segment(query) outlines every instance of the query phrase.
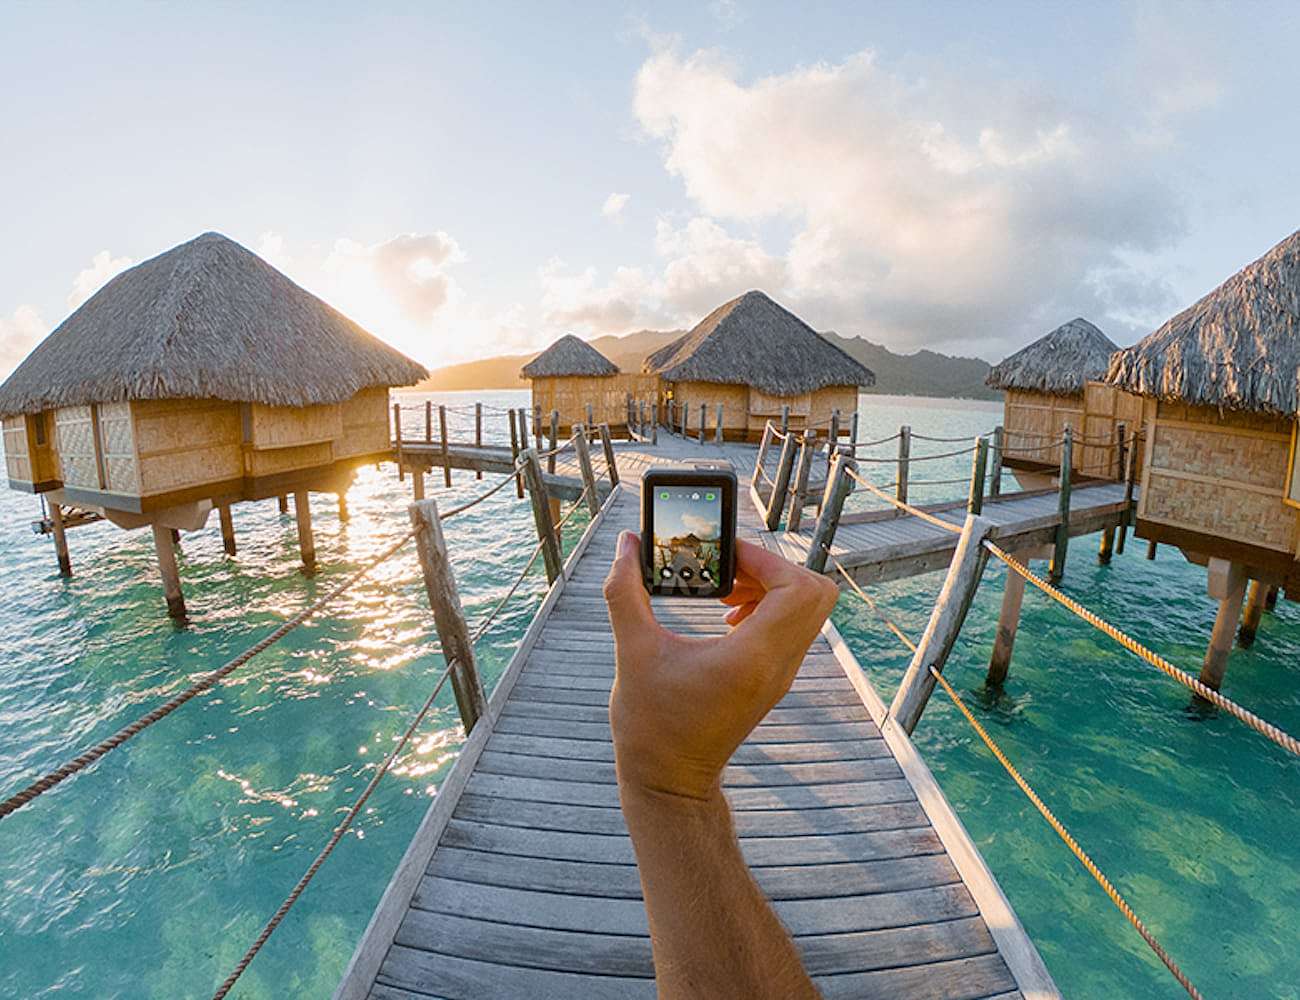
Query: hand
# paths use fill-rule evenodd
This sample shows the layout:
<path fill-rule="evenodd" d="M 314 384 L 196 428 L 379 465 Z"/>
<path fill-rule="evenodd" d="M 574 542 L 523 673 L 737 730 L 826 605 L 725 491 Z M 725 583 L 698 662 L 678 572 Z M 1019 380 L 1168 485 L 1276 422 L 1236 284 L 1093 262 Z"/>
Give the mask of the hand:
<path fill-rule="evenodd" d="M 748 542 L 737 540 L 737 578 L 733 591 L 723 602 L 731 606 L 724 619 L 735 628 L 727 635 L 699 638 L 680 636 L 662 627 L 654 617 L 642 579 L 639 535 L 623 532 L 604 589 L 616 642 L 616 674 L 610 702 L 610 716 L 619 782 L 624 791 L 641 790 L 704 800 L 719 794 L 721 772 L 736 749 L 789 688 L 803 658 L 835 604 L 839 591 L 833 582 Z"/>

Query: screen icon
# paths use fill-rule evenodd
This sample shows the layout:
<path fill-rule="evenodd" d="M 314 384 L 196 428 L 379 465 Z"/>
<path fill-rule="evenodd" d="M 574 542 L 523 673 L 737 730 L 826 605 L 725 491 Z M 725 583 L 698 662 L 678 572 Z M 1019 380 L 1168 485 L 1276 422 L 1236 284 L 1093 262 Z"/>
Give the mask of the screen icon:
<path fill-rule="evenodd" d="M 660 500 L 668 500 L 670 496 L 669 492 L 665 491 L 661 491 L 660 496 Z"/>
<path fill-rule="evenodd" d="M 710 492 L 705 494 L 705 499 L 708 501 L 714 501 L 716 498 L 716 494 Z"/>

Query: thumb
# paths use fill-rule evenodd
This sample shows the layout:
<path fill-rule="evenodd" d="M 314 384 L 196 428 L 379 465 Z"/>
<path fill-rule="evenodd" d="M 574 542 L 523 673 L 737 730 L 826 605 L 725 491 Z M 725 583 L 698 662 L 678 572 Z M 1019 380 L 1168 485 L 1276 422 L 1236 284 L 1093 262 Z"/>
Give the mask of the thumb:
<path fill-rule="evenodd" d="M 619 536 L 616 555 L 605 581 L 603 590 L 616 640 L 629 641 L 645 630 L 658 631 L 660 627 L 653 615 L 648 594 L 643 583 L 641 560 L 641 539 L 632 531 L 623 531 Z"/>

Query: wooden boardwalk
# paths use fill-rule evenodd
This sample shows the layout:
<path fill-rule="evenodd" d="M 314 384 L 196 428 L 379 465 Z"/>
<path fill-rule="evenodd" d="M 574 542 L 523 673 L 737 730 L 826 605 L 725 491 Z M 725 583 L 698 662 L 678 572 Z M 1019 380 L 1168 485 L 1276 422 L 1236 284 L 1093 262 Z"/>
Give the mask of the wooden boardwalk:
<path fill-rule="evenodd" d="M 580 541 L 526 634 L 392 879 L 336 994 L 338 998 L 482 1000 L 486 998 L 653 998 L 655 991 L 650 944 L 634 856 L 618 806 L 607 712 L 614 647 L 600 588 L 621 529 L 638 527 L 637 471 L 657 461 L 734 461 L 742 480 L 752 466 L 754 449 L 661 439 L 661 445 L 618 449 L 623 482 Z M 833 626 L 827 625 L 805 659 L 792 689 L 737 752 L 724 778 L 744 853 L 827 998 L 1042 998 L 1059 996 L 1027 935 L 906 735 L 886 719 L 885 707 Z M 694 635 L 725 634 L 718 606 L 685 599 L 655 598 L 655 614 L 671 629 Z M 757 514 L 741 502 L 741 533 L 759 537 Z"/>

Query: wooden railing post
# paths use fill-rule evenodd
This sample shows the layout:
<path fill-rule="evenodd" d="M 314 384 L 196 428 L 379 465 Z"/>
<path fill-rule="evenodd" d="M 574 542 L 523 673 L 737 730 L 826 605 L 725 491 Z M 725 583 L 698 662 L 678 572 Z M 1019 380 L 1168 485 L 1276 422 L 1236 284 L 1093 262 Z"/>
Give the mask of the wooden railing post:
<path fill-rule="evenodd" d="M 425 411 L 425 442 L 429 444 L 433 444 L 433 433 L 432 428 L 433 424 L 432 417 L 432 411 L 433 405 L 431 401 L 426 400 L 424 409 Z"/>
<path fill-rule="evenodd" d="M 704 443 L 707 419 L 707 403 L 700 403 L 700 419 L 698 431 L 698 443 L 702 445 Z"/>
<path fill-rule="evenodd" d="M 942 671 L 974 598 L 988 555 L 982 544 L 994 528 L 991 521 L 973 513 L 967 517 L 944 583 L 924 633 L 913 655 L 890 709 L 893 720 L 909 734 L 913 732 L 925 708 L 936 682 L 930 670 Z"/>
<path fill-rule="evenodd" d="M 535 448 L 539 454 L 545 450 L 544 445 L 544 433 L 542 425 L 541 408 L 540 404 L 534 404 L 533 409 L 533 431 L 535 442 Z"/>
<path fill-rule="evenodd" d="M 1136 438 L 1128 438 L 1125 423 L 1121 423 L 1117 426 L 1124 458 L 1121 470 L 1125 485 L 1124 506 L 1119 524 L 1116 552 L 1121 555 L 1124 551 L 1127 533 L 1132 512 L 1136 473 L 1137 445 Z"/>
<path fill-rule="evenodd" d="M 542 548 L 548 583 L 553 583 L 562 572 L 562 558 L 554 522 L 551 516 L 549 498 L 542 474 L 541 463 L 536 450 L 528 449 L 523 453 L 524 468 L 536 529 Z"/>
<path fill-rule="evenodd" d="M 588 402 L 585 406 L 586 421 L 584 426 L 589 428 L 595 426 L 593 409 L 593 405 Z"/>
<path fill-rule="evenodd" d="M 1058 500 L 1059 523 L 1056 528 L 1052 556 L 1049 568 L 1049 581 L 1054 585 L 1058 584 L 1063 577 L 1068 550 L 1072 460 L 1072 428 L 1065 426 L 1062 436 L 1060 470 L 1060 482 Z"/>
<path fill-rule="evenodd" d="M 572 439 L 580 468 L 580 472 L 585 492 L 587 506 L 592 517 L 596 516 L 600 508 L 600 501 L 597 491 L 596 482 L 590 456 L 587 434 L 585 425 L 579 424 L 573 428 Z"/>
<path fill-rule="evenodd" d="M 783 434 L 788 434 L 789 430 L 789 424 L 790 408 L 788 404 L 782 404 L 780 429 Z"/>
<path fill-rule="evenodd" d="M 819 573 L 824 573 L 829 554 L 845 502 L 852 491 L 854 483 L 848 473 L 856 468 L 856 461 L 850 456 L 839 451 L 831 455 L 826 486 L 823 495 L 820 511 L 805 561 L 805 567 Z"/>
<path fill-rule="evenodd" d="M 724 410 L 724 403 L 717 403 L 716 414 L 716 419 L 714 441 L 719 445 L 724 442 L 723 420 Z"/>
<path fill-rule="evenodd" d="M 452 479 L 449 452 L 448 431 L 445 405 L 440 404 L 438 408 L 439 412 L 439 422 L 441 441 L 441 454 L 444 472 L 444 483 L 449 489 L 452 485 Z"/>
<path fill-rule="evenodd" d="M 982 514 L 982 507 L 986 477 L 986 472 L 988 453 L 988 440 L 982 436 L 976 439 L 975 448 L 973 455 L 972 470 L 967 506 L 968 514 Z"/>
<path fill-rule="evenodd" d="M 547 472 L 554 475 L 557 458 L 555 451 L 558 443 L 558 428 L 559 424 L 558 415 L 558 410 L 553 409 L 550 413 L 549 426 L 549 444 L 548 449 L 551 453 L 547 456 Z"/>
<path fill-rule="evenodd" d="M 476 448 L 481 449 L 483 444 L 482 437 L 483 422 L 482 421 L 482 402 L 475 402 L 475 444 Z M 480 464 L 475 473 L 476 480 L 481 480 L 483 477 L 482 469 Z"/>
<path fill-rule="evenodd" d="M 1001 496 L 1001 487 L 1005 431 L 1002 425 L 994 427 L 991 451 L 991 479 L 989 491 L 989 496 L 996 497 Z"/>
<path fill-rule="evenodd" d="M 671 399 L 667 401 L 667 426 L 670 432 L 675 432 L 676 426 L 676 399 Z"/>
<path fill-rule="evenodd" d="M 828 434 L 829 440 L 829 447 L 828 456 L 834 452 L 838 447 L 838 442 L 840 431 L 840 410 L 836 407 L 832 412 Z"/>
<path fill-rule="evenodd" d="M 793 434 L 787 433 L 781 451 L 773 487 L 766 506 L 765 526 L 768 531 L 775 531 L 779 525 L 788 496 L 795 454 L 795 439 Z"/>
<path fill-rule="evenodd" d="M 773 435 L 773 426 L 769 419 L 765 424 L 763 433 L 757 453 L 754 471 L 751 477 L 751 487 L 762 494 L 763 472 L 763 463 Z"/>
<path fill-rule="evenodd" d="M 518 471 L 518 461 L 520 452 L 519 429 L 516 422 L 516 410 L 512 407 L 508 412 L 510 430 L 512 463 Z M 516 471 L 515 481 L 517 498 L 523 498 L 523 479 L 522 474 Z M 524 440 L 526 445 L 527 436 L 525 428 Z M 518 411 L 521 419 L 522 419 L 522 411 Z"/>
<path fill-rule="evenodd" d="M 812 461 L 817 449 L 817 432 L 815 428 L 808 428 L 804 432 L 801 440 L 798 463 L 791 490 L 791 503 L 786 530 L 790 532 L 798 531 L 802 521 L 803 509 L 805 505 Z"/>
<path fill-rule="evenodd" d="M 858 440 L 859 426 L 859 415 L 855 408 L 850 421 L 850 443 L 855 445 Z M 854 448 L 851 453 L 856 454 L 856 449 Z"/>
<path fill-rule="evenodd" d="M 896 482 L 896 499 L 901 502 L 906 503 L 908 499 L 908 484 L 910 469 L 910 452 L 911 430 L 909 425 L 900 425 L 898 452 Z"/>
<path fill-rule="evenodd" d="M 400 404 L 395 402 L 392 407 L 393 413 L 394 433 L 396 460 L 399 476 L 399 482 L 404 480 L 404 462 Z"/>
<path fill-rule="evenodd" d="M 657 400 L 651 403 L 651 444 L 657 444 L 657 434 L 659 423 L 659 405 Z"/>
<path fill-rule="evenodd" d="M 487 711 L 487 700 L 478 671 L 472 642 L 457 589 L 435 499 L 429 499 L 412 504 L 409 508 L 409 517 L 414 528 L 419 560 L 443 655 L 450 668 L 450 678 L 459 713 L 466 733 L 470 732 Z"/>
<path fill-rule="evenodd" d="M 681 437 L 685 439 L 688 434 L 689 417 L 690 409 L 689 404 L 683 399 L 681 406 L 680 414 L 681 420 L 679 432 Z"/>
<path fill-rule="evenodd" d="M 615 455 L 611 438 L 609 423 L 602 423 L 600 427 L 603 454 L 611 487 L 617 487 L 619 483 L 619 477 Z"/>

